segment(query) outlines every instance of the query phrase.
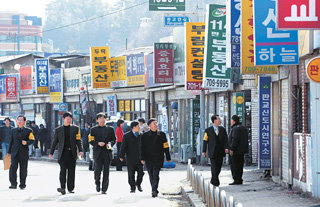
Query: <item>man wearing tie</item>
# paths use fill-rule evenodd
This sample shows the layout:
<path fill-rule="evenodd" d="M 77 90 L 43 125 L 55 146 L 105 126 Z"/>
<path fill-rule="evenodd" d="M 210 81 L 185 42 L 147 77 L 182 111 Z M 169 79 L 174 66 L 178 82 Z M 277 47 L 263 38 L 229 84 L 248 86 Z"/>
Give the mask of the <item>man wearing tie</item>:
<path fill-rule="evenodd" d="M 211 118 L 213 125 L 205 130 L 205 133 L 203 141 L 203 157 L 206 157 L 207 153 L 206 154 L 208 147 L 208 157 L 210 158 L 211 166 L 211 171 L 212 177 L 210 183 L 215 186 L 219 186 L 220 185 L 219 176 L 221 169 L 223 161 L 223 157 L 225 156 L 225 153 L 228 153 L 228 137 L 225 128 L 222 126 L 220 126 L 221 122 L 219 115 L 213 115 Z"/>

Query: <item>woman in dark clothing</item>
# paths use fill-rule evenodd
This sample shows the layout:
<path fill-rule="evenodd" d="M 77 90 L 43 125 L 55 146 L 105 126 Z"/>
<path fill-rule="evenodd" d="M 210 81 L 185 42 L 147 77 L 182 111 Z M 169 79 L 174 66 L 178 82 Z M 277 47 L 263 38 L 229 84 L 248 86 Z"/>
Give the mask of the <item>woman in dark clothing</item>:
<path fill-rule="evenodd" d="M 121 146 L 124 133 L 122 128 L 124 125 L 124 120 L 120 119 L 117 122 L 116 136 L 117 140 L 117 163 L 116 170 L 118 171 L 122 171 L 122 163 L 119 158 Z"/>

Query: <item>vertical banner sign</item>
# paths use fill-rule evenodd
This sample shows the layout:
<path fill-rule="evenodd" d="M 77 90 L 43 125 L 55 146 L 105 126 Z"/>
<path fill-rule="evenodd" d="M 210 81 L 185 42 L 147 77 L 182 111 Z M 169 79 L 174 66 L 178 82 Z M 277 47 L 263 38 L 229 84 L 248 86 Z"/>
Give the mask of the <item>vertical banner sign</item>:
<path fill-rule="evenodd" d="M 244 123 L 244 93 L 242 92 L 237 92 L 232 94 L 232 106 L 231 110 L 232 115 L 235 114 L 239 116 L 240 117 L 240 121 L 243 125 Z"/>
<path fill-rule="evenodd" d="M 149 54 L 145 56 L 145 63 L 146 73 L 145 77 L 146 77 L 145 83 L 145 87 L 148 88 L 153 87 L 160 86 L 160 84 L 156 84 L 155 82 L 154 75 L 155 75 L 154 70 L 154 56 L 153 54 Z"/>
<path fill-rule="evenodd" d="M 205 34 L 205 23 L 201 22 L 200 23 L 188 22 L 186 25 L 186 59 L 185 57 L 186 63 L 186 90 L 198 90 L 202 89 L 203 71 L 204 48 Z"/>
<path fill-rule="evenodd" d="M 259 146 L 259 165 L 260 169 L 271 169 L 271 77 L 259 77 L 259 121 L 260 125 L 259 130 L 259 135 L 260 139 Z"/>
<path fill-rule="evenodd" d="M 241 18 L 240 14 L 241 8 L 241 0 L 231 0 L 231 14 L 230 12 L 231 18 L 231 67 L 234 68 L 240 68 L 240 44 L 241 24 Z"/>
<path fill-rule="evenodd" d="M 197 142 L 197 137 L 199 133 L 200 127 L 200 100 L 198 99 L 193 99 L 192 102 L 193 103 L 192 108 L 193 106 L 192 115 L 192 135 L 193 139 L 192 141 L 193 151 L 196 152 Z"/>
<path fill-rule="evenodd" d="M 17 101 L 18 98 L 17 93 L 17 78 L 15 77 L 6 77 L 6 100 L 9 101 Z"/>
<path fill-rule="evenodd" d="M 92 79 L 92 84 L 93 88 L 110 88 L 110 84 L 111 80 L 110 76 L 111 76 L 110 72 L 109 53 L 109 48 L 110 47 L 107 46 L 103 47 L 91 47 L 90 52 L 91 67 Z"/>
<path fill-rule="evenodd" d="M 33 94 L 32 79 L 32 66 L 25 66 L 20 68 L 20 94 L 23 95 L 28 95 Z"/>
<path fill-rule="evenodd" d="M 155 71 L 154 69 L 155 75 L 154 74 L 155 79 L 155 83 L 173 83 L 173 44 L 171 43 L 154 43 L 154 59 Z"/>
<path fill-rule="evenodd" d="M 229 89 L 231 86 L 231 69 L 227 69 L 226 64 L 226 6 L 224 5 L 211 4 L 207 6 L 206 26 L 205 40 L 205 53 L 203 78 L 204 80 L 204 88 L 209 89 Z"/>
<path fill-rule="evenodd" d="M 185 11 L 185 0 L 149 0 L 149 11 Z"/>
<path fill-rule="evenodd" d="M 127 56 L 127 82 L 128 86 L 132 86 L 143 85 L 145 84 L 145 79 L 144 60 L 144 54 L 142 53 L 140 54 L 131 55 Z"/>
<path fill-rule="evenodd" d="M 111 83 L 111 87 L 114 88 L 119 87 L 123 87 L 127 86 L 126 66 L 126 57 L 124 56 L 120 56 L 122 57 L 118 57 L 110 58 L 110 70 L 113 77 L 114 77 Z"/>
<path fill-rule="evenodd" d="M 6 78 L 9 77 L 15 77 L 17 81 L 16 84 L 18 85 L 16 86 L 19 90 L 20 87 L 19 74 L 3 74 L 5 75 L 0 75 L 0 103 L 9 102 L 17 102 L 18 100 L 18 96 L 17 97 L 14 101 L 13 99 L 11 100 L 7 100 L 7 82 Z M 18 95 L 18 93 L 16 94 Z"/>
<path fill-rule="evenodd" d="M 107 112 L 109 117 L 112 116 L 116 116 L 117 114 L 117 99 L 116 95 L 111 95 L 113 96 L 107 96 Z"/>
<path fill-rule="evenodd" d="M 40 94 L 45 94 L 49 93 L 49 63 L 48 59 L 36 59 L 35 62 L 36 67 L 37 83 L 37 93 Z"/>
<path fill-rule="evenodd" d="M 280 29 L 320 29 L 320 0 L 278 0 L 277 3 L 277 28 Z"/>
<path fill-rule="evenodd" d="M 174 70 L 174 84 L 177 85 L 185 85 L 185 77 L 186 79 L 185 70 L 185 64 L 186 66 L 185 59 L 185 39 L 180 37 L 184 37 L 185 33 L 185 28 L 174 28 L 173 31 L 174 52 L 174 66 L 173 64 Z"/>
<path fill-rule="evenodd" d="M 276 14 L 275 16 L 276 2 L 273 0 L 267 0 L 263 1 L 259 0 L 254 0 L 254 23 L 255 57 L 255 65 L 278 65 L 299 64 L 299 54 L 298 35 L 298 31 L 276 31 Z"/>
<path fill-rule="evenodd" d="M 253 40 L 254 42 L 253 27 L 253 7 L 252 0 L 242 0 L 241 3 L 241 19 L 242 17 L 241 26 L 241 70 L 242 74 L 277 74 L 278 68 L 277 66 L 255 66 L 254 63 L 255 63 L 254 58 L 254 45 Z"/>
<path fill-rule="evenodd" d="M 53 103 L 59 103 L 63 102 L 63 98 L 62 100 L 63 94 L 63 78 L 62 69 L 60 68 L 56 68 L 54 69 L 50 69 L 50 85 L 49 89 L 50 95 L 50 102 Z"/>

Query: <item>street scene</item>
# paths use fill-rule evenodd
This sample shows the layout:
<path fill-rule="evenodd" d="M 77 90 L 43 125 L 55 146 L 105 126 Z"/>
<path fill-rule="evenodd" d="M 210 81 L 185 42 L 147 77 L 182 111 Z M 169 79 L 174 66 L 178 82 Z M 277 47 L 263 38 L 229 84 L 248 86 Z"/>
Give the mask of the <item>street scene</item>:
<path fill-rule="evenodd" d="M 89 206 L 104 203 L 110 206 L 254 207 L 294 206 L 320 207 L 320 118 L 320 0 L 109 0 L 13 0 L 2 3 L 0 12 L 0 206 Z"/>

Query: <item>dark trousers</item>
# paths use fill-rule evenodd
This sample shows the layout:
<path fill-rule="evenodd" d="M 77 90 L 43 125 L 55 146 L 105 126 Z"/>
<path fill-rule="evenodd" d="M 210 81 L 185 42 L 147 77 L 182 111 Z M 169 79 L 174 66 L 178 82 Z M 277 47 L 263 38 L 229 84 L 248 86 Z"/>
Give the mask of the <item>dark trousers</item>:
<path fill-rule="evenodd" d="M 242 178 L 243 174 L 244 158 L 244 154 L 233 154 L 233 156 L 229 156 L 232 158 L 230 160 L 232 176 L 234 180 L 235 183 L 241 183 L 243 182 Z"/>
<path fill-rule="evenodd" d="M 103 191 L 107 191 L 109 183 L 109 169 L 110 161 L 108 156 L 106 155 L 104 156 L 100 156 L 99 158 L 95 159 L 95 167 L 94 174 L 95 184 L 98 186 L 100 186 L 101 171 L 103 170 L 102 190 Z"/>
<path fill-rule="evenodd" d="M 66 187 L 66 182 L 68 191 L 72 191 L 74 190 L 75 174 L 76 161 L 73 157 L 72 152 L 71 150 L 64 150 L 61 158 L 59 161 L 60 167 L 60 176 L 59 176 L 61 188 L 65 189 Z"/>
<path fill-rule="evenodd" d="M 141 185 L 143 176 L 144 174 L 143 170 L 143 166 L 142 164 L 138 164 L 134 165 L 130 164 L 132 165 L 127 165 L 128 173 L 128 181 L 131 188 L 131 190 L 135 190 L 137 184 L 138 187 L 139 186 Z M 137 178 L 135 181 L 135 172 L 137 172 Z"/>
<path fill-rule="evenodd" d="M 220 184 L 219 178 L 219 174 L 220 174 L 223 161 L 223 156 L 217 156 L 213 158 L 210 158 L 211 164 L 211 175 L 212 175 L 210 183 L 214 185 L 215 186 L 219 186 Z"/>
<path fill-rule="evenodd" d="M 119 158 L 120 158 L 119 155 L 120 155 L 120 151 L 122 142 L 117 142 L 117 153 L 116 168 L 117 171 L 122 171 L 122 163 Z"/>
<path fill-rule="evenodd" d="M 40 143 L 41 155 L 45 155 L 47 152 L 47 148 L 48 150 L 47 145 L 46 141 L 40 141 Z"/>
<path fill-rule="evenodd" d="M 158 186 L 160 178 L 159 177 L 160 167 L 156 166 L 147 166 L 148 173 L 149 175 L 150 183 L 152 187 L 152 192 L 157 192 L 158 194 Z"/>
<path fill-rule="evenodd" d="M 12 158 L 9 173 L 9 179 L 12 186 L 17 186 L 17 173 L 18 165 L 19 163 L 20 173 L 20 187 L 25 187 L 26 185 L 27 170 L 28 162 L 28 155 L 24 156 L 18 154 L 16 157 Z"/>

